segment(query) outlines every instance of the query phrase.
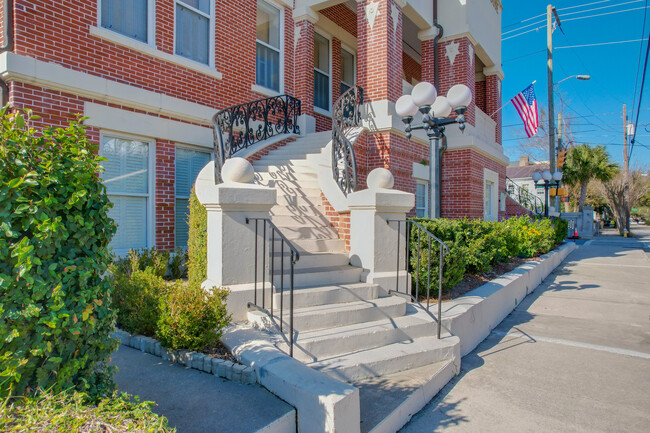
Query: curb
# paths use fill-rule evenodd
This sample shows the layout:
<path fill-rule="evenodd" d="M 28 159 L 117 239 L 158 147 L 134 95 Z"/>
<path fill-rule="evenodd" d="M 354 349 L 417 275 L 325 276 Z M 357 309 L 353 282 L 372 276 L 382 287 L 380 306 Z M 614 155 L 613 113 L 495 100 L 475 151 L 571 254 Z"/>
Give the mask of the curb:
<path fill-rule="evenodd" d="M 259 382 L 255 371 L 253 368 L 238 363 L 216 358 L 197 352 L 182 350 L 171 351 L 162 346 L 160 342 L 152 338 L 138 335 L 132 335 L 117 328 L 111 335 L 114 338 L 119 341 L 122 345 L 133 348 L 152 355 L 160 357 L 164 360 L 213 375 L 242 384 L 255 384 Z"/>

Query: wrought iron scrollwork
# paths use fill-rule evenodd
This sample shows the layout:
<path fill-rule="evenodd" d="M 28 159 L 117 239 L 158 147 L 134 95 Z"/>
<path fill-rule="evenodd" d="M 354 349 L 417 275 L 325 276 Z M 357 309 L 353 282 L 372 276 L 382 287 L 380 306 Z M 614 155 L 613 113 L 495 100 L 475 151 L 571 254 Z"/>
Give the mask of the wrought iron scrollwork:
<path fill-rule="evenodd" d="M 361 122 L 361 118 L 360 107 L 363 103 L 363 89 L 359 86 L 353 86 L 341 95 L 334 105 L 332 119 L 332 164 L 333 178 L 337 183 L 342 191 L 345 195 L 356 190 L 358 183 L 356 162 L 353 145 L 346 135 L 349 129 L 360 126 Z"/>
<path fill-rule="evenodd" d="M 212 118 L 213 126 L 215 162 L 215 183 L 221 183 L 221 168 L 226 160 L 241 150 L 247 148 L 256 143 L 270 138 L 276 135 L 290 133 L 299 134 L 298 118 L 301 113 L 301 100 L 287 94 L 278 96 L 262 99 L 226 108 L 216 113 Z"/>
<path fill-rule="evenodd" d="M 544 212 L 544 205 L 541 199 L 536 195 L 518 185 L 510 178 L 506 177 L 506 192 L 509 196 L 523 207 L 533 213 L 540 214 Z"/>

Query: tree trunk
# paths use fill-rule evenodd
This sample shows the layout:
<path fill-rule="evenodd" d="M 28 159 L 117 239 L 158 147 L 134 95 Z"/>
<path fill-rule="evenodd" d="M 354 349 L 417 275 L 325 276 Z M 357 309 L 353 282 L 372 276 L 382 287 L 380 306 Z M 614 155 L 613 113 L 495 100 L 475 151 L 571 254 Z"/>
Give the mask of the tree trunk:
<path fill-rule="evenodd" d="M 582 212 L 584 207 L 584 203 L 586 199 L 588 182 L 587 180 L 586 182 L 582 183 L 580 187 L 579 207 L 579 211 Z"/>

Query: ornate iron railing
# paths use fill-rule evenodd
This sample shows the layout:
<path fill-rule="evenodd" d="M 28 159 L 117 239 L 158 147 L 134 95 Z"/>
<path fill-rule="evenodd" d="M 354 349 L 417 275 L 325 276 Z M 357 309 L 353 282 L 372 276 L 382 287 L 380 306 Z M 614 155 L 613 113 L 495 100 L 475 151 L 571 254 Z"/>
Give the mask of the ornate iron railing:
<path fill-rule="evenodd" d="M 255 224 L 254 259 L 254 301 L 248 303 L 248 308 L 258 310 L 270 316 L 271 320 L 275 322 L 274 317 L 278 318 L 280 331 L 284 336 L 284 316 L 285 310 L 284 306 L 285 284 L 285 259 L 288 259 L 288 267 L 287 280 L 289 292 L 288 326 L 289 326 L 288 340 L 290 357 L 293 357 L 293 347 L 295 338 L 294 327 L 294 266 L 300 257 L 298 250 L 293 245 L 268 218 L 246 218 L 246 224 Z M 275 310 L 278 306 L 274 306 L 275 293 L 279 293 L 279 316 L 274 316 Z M 267 289 L 270 291 L 269 302 L 270 309 L 266 309 Z M 257 265 L 261 260 L 261 266 Z M 261 282 L 261 287 L 257 286 Z"/>
<path fill-rule="evenodd" d="M 389 293 L 405 296 L 425 310 L 437 323 L 437 338 L 441 339 L 442 315 L 441 301 L 442 295 L 442 286 L 444 271 L 444 256 L 450 250 L 446 244 L 415 220 L 388 220 L 388 224 L 397 223 L 397 257 L 395 290 L 389 290 Z M 430 312 L 431 284 L 435 284 L 435 268 L 431 267 L 437 253 L 438 257 L 437 276 L 437 317 Z M 421 285 L 426 285 L 426 307 L 419 301 Z M 400 270 L 407 271 L 404 290 L 400 290 Z M 413 275 L 413 284 L 409 285 L 408 275 Z M 400 247 L 400 240 L 403 236 L 405 243 L 404 247 Z M 404 254 L 404 268 L 400 269 L 402 264 L 402 254 Z"/>
<path fill-rule="evenodd" d="M 216 113 L 212 118 L 213 125 L 215 164 L 215 183 L 221 183 L 221 168 L 226 159 L 231 157 L 240 150 L 245 149 L 256 143 L 280 134 L 292 133 L 299 134 L 298 117 L 301 113 L 301 100 L 287 94 L 278 96 L 262 99 L 226 108 Z"/>
<path fill-rule="evenodd" d="M 509 196 L 523 207 L 533 213 L 540 214 L 544 212 L 544 204 L 541 198 L 518 185 L 510 178 L 506 177 L 506 194 Z"/>
<path fill-rule="evenodd" d="M 341 95 L 334 105 L 332 119 L 332 164 L 333 178 L 337 183 L 342 191 L 345 195 L 356 190 L 358 184 L 356 163 L 353 145 L 346 135 L 349 129 L 360 126 L 361 122 L 360 106 L 363 104 L 363 89 L 359 86 L 353 86 Z"/>

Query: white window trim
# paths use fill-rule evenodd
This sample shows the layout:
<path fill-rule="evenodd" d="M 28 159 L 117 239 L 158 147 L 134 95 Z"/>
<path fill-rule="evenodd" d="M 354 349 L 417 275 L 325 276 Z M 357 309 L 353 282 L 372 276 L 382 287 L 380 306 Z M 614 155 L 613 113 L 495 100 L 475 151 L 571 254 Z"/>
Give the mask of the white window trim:
<path fill-rule="evenodd" d="M 424 185 L 425 187 L 425 192 L 424 199 L 425 203 L 424 209 L 424 213 L 423 217 L 427 218 L 429 215 L 429 182 L 424 180 L 416 180 L 416 191 L 417 193 L 417 185 Z M 417 200 L 416 201 L 415 208 L 416 214 L 417 216 Z M 416 193 L 416 198 L 417 198 L 417 194 Z"/>
<path fill-rule="evenodd" d="M 168 62 L 173 63 L 180 66 L 203 74 L 219 80 L 223 78 L 222 73 L 218 72 L 214 68 L 202 63 L 197 62 L 182 56 L 167 53 L 157 49 L 153 46 L 144 43 L 101 27 L 93 27 L 90 27 L 90 35 L 102 39 L 106 40 L 125 47 L 159 59 Z"/>
<path fill-rule="evenodd" d="M 101 20 L 102 0 L 97 0 L 97 27 L 120 37 L 126 38 L 139 44 L 150 46 L 155 48 L 155 37 L 156 33 L 155 31 L 156 27 L 155 0 L 147 0 L 147 42 L 145 43 L 109 29 L 102 27 Z"/>
<path fill-rule="evenodd" d="M 323 74 L 328 76 L 329 80 L 328 108 L 327 110 L 314 106 L 314 112 L 327 117 L 331 117 L 332 103 L 332 37 L 328 33 L 324 32 L 319 29 L 315 29 L 314 34 L 317 34 L 324 38 L 328 40 L 329 74 L 315 67 L 313 69 Z M 316 89 L 312 89 L 312 93 L 313 91 Z"/>
<path fill-rule="evenodd" d="M 483 212 L 484 220 L 489 221 L 494 221 L 498 220 L 499 204 L 499 177 L 497 173 L 484 167 L 483 184 Z M 485 190 L 487 182 L 491 182 L 493 186 L 491 202 L 492 215 L 488 215 L 485 206 Z"/>
<path fill-rule="evenodd" d="M 279 91 L 255 83 L 251 88 L 251 90 L 264 96 L 272 97 L 273 96 L 278 96 L 284 93 L 285 61 L 285 43 L 284 39 L 285 35 L 285 17 L 284 19 L 285 12 L 284 5 L 268 0 L 260 0 L 263 2 L 274 8 L 279 10 L 279 17 L 280 15 L 279 25 L 280 32 L 279 39 Z M 275 48 L 256 38 L 256 43 L 260 43 L 265 46 L 274 50 L 277 48 Z"/>
<path fill-rule="evenodd" d="M 121 132 L 106 130 L 100 130 L 100 137 L 99 155 L 102 156 L 103 143 L 106 136 L 119 139 L 140 141 L 148 143 L 149 147 L 149 155 L 148 162 L 149 166 L 148 181 L 149 194 L 125 194 L 131 196 L 148 197 L 147 208 L 147 219 L 146 223 L 147 237 L 147 248 L 152 248 L 156 245 L 155 232 L 155 187 L 156 173 L 155 160 L 156 140 L 153 138 L 134 135 Z M 125 255 L 127 251 L 113 251 L 119 255 Z"/>
<path fill-rule="evenodd" d="M 174 0 L 173 5 L 174 10 L 173 11 L 174 20 L 173 25 L 173 50 L 174 56 L 182 58 L 192 63 L 213 69 L 215 68 L 215 9 L 216 5 L 214 0 L 210 0 L 210 14 L 207 14 L 189 5 L 181 0 Z M 208 64 L 205 64 L 189 58 L 176 54 L 177 3 L 184 7 L 209 19 Z"/>
<path fill-rule="evenodd" d="M 341 44 L 341 49 L 347 51 L 347 52 L 352 54 L 353 58 L 353 72 L 354 82 L 351 84 L 341 80 L 341 82 L 347 85 L 350 85 L 350 87 L 354 87 L 357 83 L 357 54 L 356 50 L 350 49 L 347 45 Z M 341 69 L 342 67 L 342 60 L 341 62 Z"/>

